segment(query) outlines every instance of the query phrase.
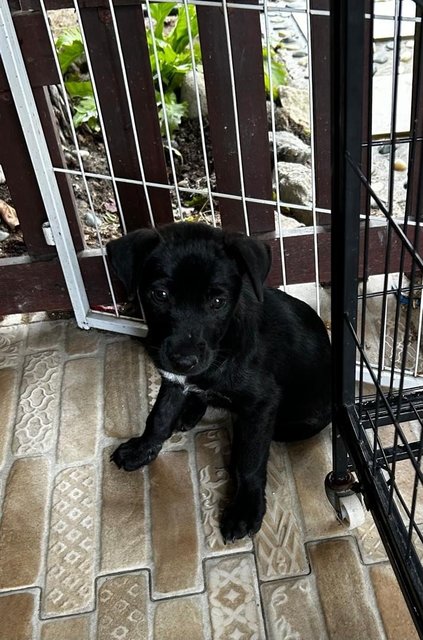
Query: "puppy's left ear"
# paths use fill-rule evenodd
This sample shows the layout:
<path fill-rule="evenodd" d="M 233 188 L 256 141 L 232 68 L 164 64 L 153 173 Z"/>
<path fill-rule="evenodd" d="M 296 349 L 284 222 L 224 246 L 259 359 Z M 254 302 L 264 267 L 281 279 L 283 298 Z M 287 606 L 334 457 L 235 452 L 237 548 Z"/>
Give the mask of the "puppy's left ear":
<path fill-rule="evenodd" d="M 241 274 L 247 274 L 250 280 L 257 299 L 261 302 L 263 301 L 263 284 L 269 272 L 271 264 L 271 250 L 268 245 L 251 237 L 235 234 L 228 234 L 225 240 L 226 244 L 227 253 L 236 260 Z"/>
<path fill-rule="evenodd" d="M 106 248 L 109 261 L 115 273 L 123 283 L 130 297 L 135 293 L 137 286 L 137 282 L 141 272 L 142 267 L 147 257 L 159 243 L 161 240 L 160 235 L 153 229 L 143 229 L 131 232 L 121 238 L 113 240 L 108 243 Z"/>

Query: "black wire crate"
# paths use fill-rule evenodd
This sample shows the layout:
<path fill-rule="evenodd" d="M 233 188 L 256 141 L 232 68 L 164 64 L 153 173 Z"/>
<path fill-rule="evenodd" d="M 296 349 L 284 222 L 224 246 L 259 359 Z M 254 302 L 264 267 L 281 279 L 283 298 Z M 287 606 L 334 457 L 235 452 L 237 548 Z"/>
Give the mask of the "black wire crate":
<path fill-rule="evenodd" d="M 333 122 L 332 128 L 332 313 L 333 371 L 333 471 L 326 480 L 327 493 L 340 518 L 346 519 L 342 507 L 345 496 L 362 496 L 374 519 L 408 604 L 419 634 L 423 638 L 423 347 L 422 343 L 423 205 L 423 78 L 422 1 L 396 0 L 393 15 L 384 22 L 390 45 L 380 37 L 379 11 L 381 4 L 367 0 L 332 0 L 331 5 L 331 86 Z M 376 62 L 382 48 L 391 60 L 386 78 L 380 79 Z M 379 277 L 371 271 L 376 254 L 380 265 Z"/>

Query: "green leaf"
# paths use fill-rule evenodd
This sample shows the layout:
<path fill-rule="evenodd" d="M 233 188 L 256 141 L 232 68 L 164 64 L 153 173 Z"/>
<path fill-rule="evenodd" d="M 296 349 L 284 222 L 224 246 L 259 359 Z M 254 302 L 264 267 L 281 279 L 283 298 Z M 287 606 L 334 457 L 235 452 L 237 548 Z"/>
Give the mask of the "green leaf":
<path fill-rule="evenodd" d="M 150 11 L 153 18 L 155 22 L 154 33 L 157 38 L 163 38 L 163 34 L 164 24 L 166 19 L 169 15 L 172 10 L 176 5 L 176 3 L 156 3 L 154 2 L 150 4 Z"/>
<path fill-rule="evenodd" d="M 179 126 L 183 118 L 187 113 L 188 105 L 184 102 L 178 104 L 176 94 L 173 92 L 168 92 L 165 96 L 165 102 L 166 114 L 169 126 L 170 134 L 172 136 L 174 132 Z M 162 134 L 166 133 L 165 132 L 163 108 L 161 105 L 159 112 L 159 117 L 161 125 Z"/>
<path fill-rule="evenodd" d="M 86 97 L 79 101 L 79 102 L 75 107 L 75 112 L 73 117 L 73 121 L 76 128 L 80 127 L 82 124 L 86 124 L 93 131 L 98 132 L 100 129 L 98 121 L 98 115 L 96 105 L 93 97 Z"/>
<path fill-rule="evenodd" d="M 185 50 L 189 45 L 189 38 L 187 12 L 184 6 L 178 6 L 178 17 L 174 28 L 169 36 L 169 40 L 171 43 L 174 50 L 179 53 Z M 198 25 L 196 11 L 195 7 L 192 5 L 188 5 L 188 17 L 193 41 L 198 34 Z"/>
<path fill-rule="evenodd" d="M 65 74 L 71 65 L 81 59 L 84 55 L 84 48 L 80 31 L 76 26 L 63 31 L 57 39 L 55 44 L 58 56 L 58 58 L 62 74 Z"/>
<path fill-rule="evenodd" d="M 282 85 L 286 84 L 286 70 L 284 64 L 279 60 L 277 58 L 273 50 L 271 53 L 271 62 L 270 62 L 272 77 L 273 100 L 276 100 L 278 96 L 278 87 Z M 269 74 L 268 53 L 268 49 L 263 49 L 263 62 L 264 74 L 265 90 L 267 95 L 270 96 L 270 81 Z"/>
<path fill-rule="evenodd" d="M 93 97 L 93 90 L 91 81 L 66 81 L 65 86 L 67 91 L 72 98 L 79 97 L 77 98 Z"/>

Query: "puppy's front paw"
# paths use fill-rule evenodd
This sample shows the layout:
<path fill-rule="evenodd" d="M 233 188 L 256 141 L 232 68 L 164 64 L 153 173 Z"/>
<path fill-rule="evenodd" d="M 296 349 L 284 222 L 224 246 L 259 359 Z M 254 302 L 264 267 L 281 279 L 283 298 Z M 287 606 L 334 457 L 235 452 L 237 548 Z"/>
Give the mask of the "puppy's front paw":
<path fill-rule="evenodd" d="M 132 471 L 148 464 L 156 458 L 161 448 L 161 445 L 150 445 L 142 441 L 142 438 L 138 437 L 139 438 L 133 438 L 119 446 L 111 455 L 111 459 L 119 468 L 123 468 L 127 471 Z"/>
<path fill-rule="evenodd" d="M 264 509 L 259 505 L 250 505 L 234 502 L 225 509 L 221 521 L 220 529 L 224 542 L 233 542 L 237 539 L 241 539 L 247 535 L 252 536 L 260 529 L 264 514 Z"/>

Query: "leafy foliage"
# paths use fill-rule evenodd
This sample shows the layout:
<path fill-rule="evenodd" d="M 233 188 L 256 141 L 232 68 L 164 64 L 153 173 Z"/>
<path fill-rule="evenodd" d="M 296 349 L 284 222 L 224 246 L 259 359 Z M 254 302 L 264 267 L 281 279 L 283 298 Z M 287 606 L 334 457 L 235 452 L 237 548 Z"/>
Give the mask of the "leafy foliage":
<path fill-rule="evenodd" d="M 150 10 L 154 25 L 153 32 L 147 28 L 147 39 L 150 61 L 155 85 L 157 105 L 162 135 L 165 131 L 164 100 L 169 129 L 171 136 L 179 126 L 182 119 L 186 114 L 188 105 L 180 100 L 180 90 L 184 76 L 193 69 L 193 58 L 196 69 L 201 66 L 201 51 L 198 39 L 198 25 L 195 6 L 191 5 L 186 6 L 171 2 L 167 3 L 150 3 Z M 56 49 L 67 92 L 71 99 L 74 111 L 73 119 L 75 127 L 86 125 L 94 132 L 99 131 L 98 116 L 91 81 L 82 77 L 81 66 L 85 61 L 84 47 L 79 27 L 65 29 L 56 40 Z M 273 98 L 277 98 L 277 87 L 286 82 L 286 73 L 283 65 L 271 51 L 271 65 L 273 81 Z M 270 87 L 267 58 L 269 53 L 264 48 L 263 58 L 266 94 L 270 94 Z M 175 14 L 174 24 L 170 29 L 166 26 L 171 13 Z M 162 84 L 164 101 L 160 92 L 159 71 Z M 191 53 L 190 40 L 193 44 L 193 57 Z"/>

